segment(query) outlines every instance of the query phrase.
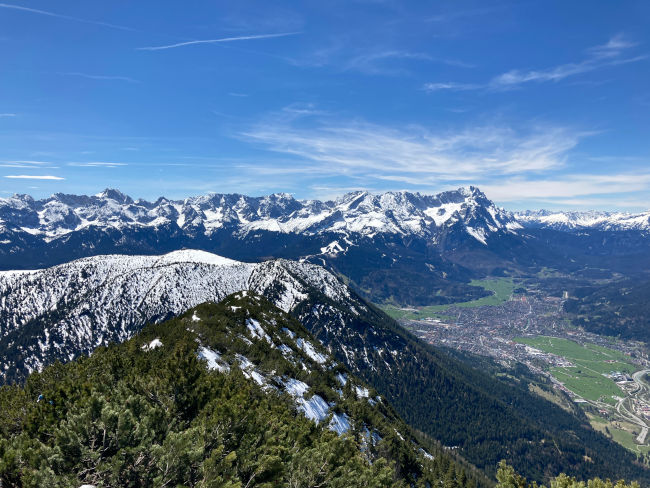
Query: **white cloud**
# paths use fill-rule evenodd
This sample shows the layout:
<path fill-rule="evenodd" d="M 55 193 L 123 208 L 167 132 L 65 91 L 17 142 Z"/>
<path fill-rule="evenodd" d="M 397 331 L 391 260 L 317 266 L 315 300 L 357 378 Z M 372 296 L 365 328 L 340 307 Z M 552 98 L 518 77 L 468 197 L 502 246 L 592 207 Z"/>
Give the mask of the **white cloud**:
<path fill-rule="evenodd" d="M 474 84 L 468 83 L 446 82 L 442 82 L 438 83 L 426 83 L 423 87 L 424 90 L 429 92 L 449 90 L 450 91 L 466 91 L 479 89 L 483 87 L 483 85 Z"/>
<path fill-rule="evenodd" d="M 4 178 L 15 179 L 24 179 L 45 180 L 63 180 L 66 178 L 56 176 L 48 175 L 5 175 Z"/>
<path fill-rule="evenodd" d="M 561 64 L 550 68 L 535 70 L 528 70 L 514 69 L 494 77 L 489 82 L 480 84 L 455 82 L 434 82 L 423 84 L 423 89 L 431 92 L 444 90 L 453 91 L 463 91 L 484 89 L 489 90 L 505 90 L 515 88 L 527 83 L 557 82 L 567 78 L 609 67 L 638 62 L 648 59 L 648 55 L 641 55 L 629 57 L 623 57 L 626 51 L 636 46 L 638 44 L 628 41 L 620 34 L 611 38 L 606 44 L 592 47 L 587 50 L 588 56 L 581 61 Z"/>
<path fill-rule="evenodd" d="M 56 168 L 55 163 L 43 161 L 14 160 L 4 161 L 0 161 L 0 167 L 13 168 L 37 168 L 41 169 L 46 168 Z"/>
<path fill-rule="evenodd" d="M 136 48 L 138 50 L 153 51 L 164 50 L 193 45 L 223 43 L 249 40 L 266 39 L 284 37 L 300 34 L 300 32 L 286 32 L 284 33 L 266 34 L 231 37 L 215 39 L 199 40 L 189 41 L 167 45 L 155 46 Z"/>
<path fill-rule="evenodd" d="M 446 23 L 460 19 L 475 17 L 482 17 L 495 11 L 504 6 L 492 6 L 484 8 L 479 8 L 463 10 L 452 11 L 433 16 L 426 19 L 429 22 L 442 23 Z"/>
<path fill-rule="evenodd" d="M 14 113 L 0 113 L 0 118 L 5 117 L 14 117 L 17 115 Z"/>
<path fill-rule="evenodd" d="M 381 74 L 394 75 L 406 72 L 403 68 L 391 66 L 388 62 L 398 60 L 410 60 L 433 61 L 432 57 L 424 53 L 412 52 L 397 50 L 385 50 L 365 53 L 355 56 L 344 62 L 342 66 L 343 71 L 350 71 L 352 70 L 367 74 Z"/>
<path fill-rule="evenodd" d="M 45 164 L 52 164 L 51 162 L 47 161 L 30 161 L 22 159 L 21 160 L 1 161 L 0 162 L 6 164 L 21 164 L 27 166 L 41 166 Z"/>
<path fill-rule="evenodd" d="M 564 165 L 567 153 L 579 143 L 580 139 L 588 134 L 557 127 L 540 127 L 525 131 L 516 131 L 512 128 L 492 126 L 476 127 L 456 132 L 434 133 L 418 127 L 397 130 L 366 123 L 339 123 L 314 127 L 295 127 L 275 121 L 255 127 L 241 136 L 247 140 L 261 144 L 275 152 L 294 156 L 304 161 L 321 164 L 330 171 L 348 175 L 362 175 L 372 178 L 404 182 L 419 180 L 423 177 L 447 180 L 471 179 L 491 175 L 511 175 L 545 171 Z"/>
<path fill-rule="evenodd" d="M 112 168 L 125 166 L 129 165 L 127 163 L 105 162 L 72 162 L 67 164 L 69 166 L 82 167 L 103 167 Z"/>
<path fill-rule="evenodd" d="M 643 55 L 625 59 L 618 59 L 605 61 L 601 58 L 596 58 L 590 59 L 577 63 L 570 63 L 561 65 L 545 70 L 537 70 L 527 71 L 513 70 L 495 77 L 491 82 L 489 86 L 496 89 L 501 88 L 508 88 L 530 82 L 542 82 L 549 81 L 556 82 L 564 79 L 568 77 L 581 74 L 610 66 L 625 64 L 641 61 L 647 59 L 647 56 Z"/>
<path fill-rule="evenodd" d="M 593 47 L 587 50 L 596 57 L 601 58 L 614 57 L 620 55 L 625 50 L 635 47 L 639 44 L 628 40 L 621 34 L 618 34 L 610 39 L 606 44 Z"/>
<path fill-rule="evenodd" d="M 571 198 L 574 202 L 579 200 L 576 198 L 597 195 L 615 195 L 646 191 L 650 188 L 650 173 L 620 173 L 603 175 L 589 174 L 570 174 L 541 179 L 512 178 L 496 183 L 486 183 L 481 185 L 481 189 L 492 198 L 503 202 L 525 200 L 565 200 Z"/>
<path fill-rule="evenodd" d="M 65 76 L 72 76 L 85 78 L 95 80 L 118 81 L 123 81 L 131 83 L 140 83 L 140 81 L 129 77 L 124 76 L 102 75 L 96 75 L 79 72 L 64 72 L 58 74 Z"/>
<path fill-rule="evenodd" d="M 370 48 L 359 47 L 349 48 L 358 44 L 350 41 L 346 42 L 340 39 L 335 39 L 329 46 L 313 51 L 307 56 L 300 58 L 285 58 L 286 61 L 295 66 L 320 68 L 329 67 L 337 71 L 346 72 L 354 71 L 368 75 L 385 75 L 392 76 L 409 74 L 409 63 L 415 62 L 438 63 L 461 68 L 472 68 L 476 66 L 457 59 L 432 56 L 428 53 L 391 48 L 381 49 L 374 46 Z"/>
<path fill-rule="evenodd" d="M 527 128 L 492 125 L 467 128 L 463 130 L 434 132 L 418 126 L 391 128 L 372 124 L 328 119 L 327 123 L 316 124 L 313 120 L 283 118 L 281 113 L 242 134 L 242 138 L 284 156 L 278 163 L 267 166 L 240 165 L 237 171 L 244 175 L 261 175 L 282 185 L 290 185 L 298 189 L 308 186 L 315 195 L 328 198 L 336 195 L 338 189 L 374 188 L 379 191 L 408 189 L 431 193 L 461 185 L 476 185 L 499 204 L 520 205 L 523 201 L 531 208 L 546 205 L 557 207 L 597 205 L 620 209 L 626 206 L 637 207 L 650 190 L 650 171 L 625 171 L 615 162 L 602 161 L 591 173 L 578 170 L 575 165 L 592 159 L 587 155 L 574 153 L 581 141 L 598 133 L 550 125 L 541 125 Z"/>

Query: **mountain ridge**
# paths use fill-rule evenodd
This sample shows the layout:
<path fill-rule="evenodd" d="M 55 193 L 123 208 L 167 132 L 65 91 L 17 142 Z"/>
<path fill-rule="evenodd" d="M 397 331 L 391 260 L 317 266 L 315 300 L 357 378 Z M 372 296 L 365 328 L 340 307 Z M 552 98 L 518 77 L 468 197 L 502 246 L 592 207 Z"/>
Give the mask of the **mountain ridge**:
<path fill-rule="evenodd" d="M 592 229 L 604 231 L 622 231 L 629 230 L 650 231 L 650 210 L 639 213 L 599 211 L 590 210 L 584 211 L 551 211 L 542 209 L 535 211 L 530 210 L 517 212 L 512 212 L 512 216 L 525 227 L 542 228 L 569 231 L 577 231 L 587 229 Z"/>
<path fill-rule="evenodd" d="M 434 194 L 423 194 L 419 192 L 399 191 L 372 194 L 367 191 L 351 192 L 330 200 L 296 199 L 289 193 L 277 193 L 256 197 L 239 194 L 210 194 L 178 199 L 169 199 L 162 196 L 153 201 L 134 199 L 118 190 L 110 188 L 91 196 L 56 193 L 49 197 L 37 200 L 27 194 L 17 194 L 0 200 L 0 230 L 22 231 L 50 241 L 89 226 L 110 226 L 116 228 L 132 226 L 156 227 L 168 223 L 173 223 L 186 232 L 200 232 L 209 235 L 218 229 L 227 227 L 242 235 L 261 230 L 283 233 L 298 233 L 317 234 L 327 232 L 362 234 L 371 236 L 377 233 L 426 235 L 434 238 L 437 230 L 459 221 L 463 223 L 471 236 L 484 243 L 486 234 L 499 230 L 516 231 L 526 227 L 539 227 L 566 230 L 593 228 L 604 230 L 650 230 L 650 210 L 636 213 L 603 211 L 559 211 L 539 210 L 507 211 L 494 205 L 478 187 L 470 186 Z M 477 208 L 486 209 L 481 222 L 476 221 Z"/>
<path fill-rule="evenodd" d="M 0 303 L 1 325 L 18 323 L 17 327 L 1 331 L 0 356 L 3 364 L 29 364 L 39 370 L 41 366 L 29 357 L 66 360 L 92 350 L 100 338 L 103 342 L 122 341 L 136 333 L 148 321 L 156 321 L 178 314 L 194 303 L 219 300 L 234 288 L 241 287 L 260 294 L 281 309 L 289 311 L 339 362 L 389 400 L 400 415 L 412 426 L 447 446 L 456 446 L 467 460 L 490 474 L 499 460 L 508 457 L 527 476 L 540 481 L 550 474 L 565 471 L 585 477 L 614 475 L 634 479 L 650 479 L 650 474 L 635 462 L 631 454 L 584 425 L 585 421 L 530 393 L 526 385 L 502 381 L 475 370 L 436 348 L 420 342 L 377 308 L 366 302 L 329 271 L 308 262 L 293 262 L 281 259 L 262 263 L 240 263 L 211 256 L 207 253 L 185 250 L 166 256 L 101 256 L 83 259 L 45 270 L 0 273 Z M 30 315 L 31 299 L 40 305 L 38 313 Z M 606 449 L 611 459 L 604 459 L 598 449 Z M 252 324 L 259 336 L 264 335 Z"/>
<path fill-rule="evenodd" d="M 461 488 L 492 485 L 478 472 L 406 426 L 386 400 L 356 378 L 318 343 L 300 323 L 260 296 L 245 291 L 227 296 L 220 304 L 202 303 L 163 323 L 151 325 L 126 342 L 96 349 L 93 354 L 64 365 L 56 364 L 30 376 L 22 388 L 0 388 L 3 410 L 0 414 L 0 480 L 11 486 L 166 486 L 310 486 L 322 483 L 334 486 L 412 486 L 425 480 L 431 484 L 451 477 Z"/>
<path fill-rule="evenodd" d="M 30 372 L 43 366 L 42 357 L 72 360 L 72 355 L 91 352 L 96 347 L 128 338 L 147 322 L 166 319 L 204 301 L 219 301 L 231 293 L 248 290 L 275 295 L 276 305 L 288 313 L 305 296 L 304 289 L 290 274 L 295 273 L 312 286 L 339 300 L 349 299 L 349 292 L 334 276 L 316 265 L 279 260 L 256 263 L 243 263 L 202 251 L 180 250 L 161 256 L 133 256 L 111 255 L 85 258 L 44 270 L 0 272 L 0 338 L 1 348 L 18 355 L 23 368 Z M 21 371 L 19 364 L 5 355 L 3 359 L 4 369 L 0 376 Z M 119 317 L 119 325 L 114 323 L 114 317 Z"/>
<path fill-rule="evenodd" d="M 115 189 L 107 189 L 93 196 L 58 194 L 37 201 L 27 194 L 0 199 L 0 231 L 22 232 L 50 241 L 91 226 L 104 226 L 118 229 L 131 226 L 152 227 L 174 224 L 185 232 L 210 235 L 219 229 L 228 228 L 240 235 L 262 230 L 284 233 L 298 233 L 317 234 L 327 232 L 372 236 L 378 233 L 407 235 L 414 234 L 431 237 L 435 236 L 436 230 L 460 221 L 465 225 L 470 235 L 484 243 L 487 234 L 499 231 L 512 231 L 521 227 L 504 211 L 497 207 L 475 186 L 433 195 L 405 192 L 388 192 L 376 195 L 361 191 L 349 193 L 333 200 L 297 200 L 287 193 L 277 193 L 261 197 L 250 197 L 239 194 L 212 194 L 175 200 L 159 197 L 154 203 L 141 199 L 135 200 Z"/>
<path fill-rule="evenodd" d="M 403 306 L 441 305 L 472 300 L 486 295 L 484 290 L 471 286 L 471 280 L 495 276 L 533 276 L 543 268 L 558 268 L 563 271 L 599 265 L 602 256 L 614 256 L 613 273 L 637 274 L 650 246 L 650 225 L 643 215 L 614 214 L 588 219 L 582 214 L 555 214 L 546 211 L 515 214 L 499 208 L 475 186 L 431 195 L 406 192 L 389 192 L 375 195 L 359 190 L 328 201 L 298 200 L 283 192 L 261 197 L 249 197 L 237 194 L 210 194 L 175 201 L 162 197 L 154 201 L 136 200 L 112 188 L 93 196 L 57 194 L 37 201 L 27 194 L 0 200 L 0 270 L 39 269 L 85 257 L 110 254 L 155 255 L 181 249 L 200 249 L 241 261 L 261 261 L 277 258 L 304 260 L 323 266 L 348 280 L 362 295 L 376 303 Z"/>

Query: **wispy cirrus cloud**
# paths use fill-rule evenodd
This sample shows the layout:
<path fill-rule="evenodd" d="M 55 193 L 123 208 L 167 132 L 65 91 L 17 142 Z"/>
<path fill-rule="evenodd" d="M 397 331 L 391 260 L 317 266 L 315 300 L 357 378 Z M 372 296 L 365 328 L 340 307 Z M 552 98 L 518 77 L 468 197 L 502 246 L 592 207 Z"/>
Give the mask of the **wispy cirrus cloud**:
<path fill-rule="evenodd" d="M 80 18 L 48 11 L 12 4 L 0 3 L 0 8 L 5 9 L 9 9 L 33 14 L 77 22 L 101 26 L 114 29 L 126 31 L 134 31 L 135 29 L 128 27 L 105 22 Z"/>
<path fill-rule="evenodd" d="M 623 34 L 618 34 L 610 39 L 605 45 L 599 45 L 588 49 L 588 52 L 592 53 L 595 57 L 602 58 L 609 58 L 618 56 L 625 50 L 638 46 L 638 43 L 629 40 L 624 37 Z"/>
<path fill-rule="evenodd" d="M 58 167 L 54 163 L 47 161 L 20 160 L 19 160 L 4 160 L 0 162 L 0 167 L 11 168 L 27 168 L 31 169 L 36 168 L 42 169 L 45 168 L 50 169 Z"/>
<path fill-rule="evenodd" d="M 649 55 L 643 54 L 629 57 L 625 56 L 628 50 L 639 44 L 627 40 L 620 34 L 613 37 L 605 44 L 586 49 L 588 56 L 581 61 L 561 64 L 553 67 L 537 70 L 528 70 L 514 69 L 496 76 L 486 83 L 438 82 L 425 83 L 423 89 L 430 92 L 445 91 L 494 90 L 506 90 L 516 88 L 522 85 L 529 83 L 558 82 L 567 78 L 610 67 L 638 62 L 649 59 Z"/>
<path fill-rule="evenodd" d="M 434 193 L 458 185 L 477 185 L 491 198 L 500 203 L 514 205 L 524 202 L 529 206 L 548 205 L 556 207 L 598 205 L 613 208 L 625 206 L 619 202 L 636 202 L 634 206 L 643 201 L 643 195 L 650 191 L 650 171 L 624 171 L 617 163 L 598 166 L 593 172 L 581 171 L 580 165 L 591 158 L 577 150 L 582 141 L 599 133 L 548 124 L 524 128 L 505 125 L 487 125 L 470 127 L 455 131 L 434 131 L 418 126 L 396 128 L 367 123 L 328 119 L 315 124 L 312 120 L 283 118 L 281 113 L 240 134 L 241 138 L 281 155 L 279 162 L 267 168 L 262 165 L 240 165 L 237 170 L 242 174 L 264 176 L 299 188 L 307 182 L 312 189 L 317 187 L 327 189 L 323 194 L 332 195 L 332 188 L 375 188 L 380 191 L 407 189 Z"/>
<path fill-rule="evenodd" d="M 13 179 L 18 179 L 39 180 L 64 180 L 65 178 L 57 176 L 49 175 L 5 175 L 4 178 Z"/>
<path fill-rule="evenodd" d="M 424 90 L 429 92 L 449 90 L 450 91 L 467 91 L 480 89 L 485 87 L 484 85 L 468 83 L 450 82 L 440 82 L 438 83 L 427 83 L 423 85 Z"/>
<path fill-rule="evenodd" d="M 407 71 L 403 68 L 389 63 L 400 60 L 413 61 L 411 60 L 432 61 L 432 57 L 424 53 L 398 50 L 385 50 L 383 51 L 374 51 L 368 52 L 354 56 L 343 63 L 341 67 L 342 71 L 358 71 L 367 74 L 399 74 Z"/>
<path fill-rule="evenodd" d="M 451 11 L 439 14 L 425 19 L 427 22 L 442 23 L 446 23 L 461 19 L 477 17 L 481 17 L 494 12 L 504 7 L 503 5 L 497 5 L 495 6 Z"/>
<path fill-rule="evenodd" d="M 580 202 L 582 197 L 616 195 L 640 192 L 646 192 L 650 186 L 650 173 L 625 172 L 625 173 L 594 174 L 584 173 L 575 173 L 548 175 L 535 178 L 527 176 L 515 176 L 496 179 L 472 179 L 472 184 L 478 185 L 489 197 L 500 202 L 525 201 L 565 201 L 572 198 L 574 202 Z M 380 178 L 410 185 L 424 187 L 439 183 L 438 179 L 430 177 L 418 177 L 397 175 Z"/>
<path fill-rule="evenodd" d="M 9 117 L 16 117 L 17 114 L 13 113 L 0 113 L 0 118 Z"/>
<path fill-rule="evenodd" d="M 386 179 L 398 182 L 428 176 L 441 180 L 468 180 L 486 176 L 523 174 L 550 170 L 564 165 L 568 151 L 576 147 L 580 140 L 590 134 L 559 127 L 539 127 L 526 131 L 517 131 L 509 127 L 495 126 L 474 127 L 456 132 L 435 133 L 416 126 L 400 130 L 364 123 L 339 122 L 315 127 L 298 127 L 281 123 L 276 120 L 244 132 L 241 136 L 247 140 L 264 146 L 274 152 L 290 155 L 305 161 L 323 164 L 331 171 L 377 179 Z"/>
<path fill-rule="evenodd" d="M 104 75 L 91 74 L 80 72 L 61 72 L 60 75 L 65 76 L 79 77 L 93 80 L 106 81 L 122 81 L 132 83 L 140 83 L 140 81 L 126 76 Z"/>
<path fill-rule="evenodd" d="M 650 187 L 650 172 L 624 172 L 620 173 L 599 174 L 575 173 L 537 179 L 525 178 L 510 178 L 498 183 L 486 183 L 481 185 L 481 189 L 495 199 L 504 202 L 530 200 L 564 203 L 570 200 L 575 204 L 583 204 L 589 200 L 584 201 L 581 197 L 600 196 L 602 201 L 607 196 L 644 192 Z M 650 198 L 646 203 L 650 206 Z"/>
<path fill-rule="evenodd" d="M 165 50 L 194 45 L 226 43 L 251 40 L 257 40 L 294 36 L 302 33 L 300 32 L 284 32 L 282 33 L 277 33 L 228 37 L 214 39 L 196 40 L 188 41 L 166 45 L 144 47 L 136 48 L 136 50 L 149 51 L 154 51 Z"/>
<path fill-rule="evenodd" d="M 128 163 L 114 162 L 103 162 L 101 161 L 97 162 L 71 162 L 67 164 L 68 166 L 81 167 L 90 167 L 99 168 L 103 167 L 108 168 L 112 168 L 128 166 Z"/>
<path fill-rule="evenodd" d="M 392 76 L 409 74 L 412 66 L 408 63 L 420 62 L 442 64 L 461 68 L 474 68 L 475 65 L 458 59 L 435 56 L 428 53 L 394 48 L 379 48 L 375 47 L 350 49 L 350 43 L 337 39 L 328 46 L 314 51 L 301 58 L 285 58 L 286 61 L 295 66 L 322 68 L 326 67 L 343 72 L 357 72 L 368 75 L 387 75 Z"/>

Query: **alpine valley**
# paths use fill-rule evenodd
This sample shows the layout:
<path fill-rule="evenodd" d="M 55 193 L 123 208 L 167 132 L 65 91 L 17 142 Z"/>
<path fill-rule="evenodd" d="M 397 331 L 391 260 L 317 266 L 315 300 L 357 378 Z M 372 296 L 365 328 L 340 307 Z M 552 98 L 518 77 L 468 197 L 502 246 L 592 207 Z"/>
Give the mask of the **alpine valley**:
<path fill-rule="evenodd" d="M 642 297 L 650 282 L 650 214 L 509 212 L 496 206 L 475 186 L 435 194 L 354 192 L 332 201 L 300 201 L 285 193 L 261 197 L 213 194 L 181 200 L 136 201 L 114 189 L 92 196 L 57 194 L 40 201 L 23 194 L 0 200 L 0 295 L 0 369 L 2 405 L 9 405 L 0 416 L 0 474 L 9 486 L 138 485 L 229 486 L 351 486 L 349 480 L 375 480 L 358 486 L 490 486 L 502 459 L 531 480 L 546 482 L 563 472 L 578 478 L 626 478 L 650 487 L 650 472 L 638 409 L 645 405 L 648 328 Z M 599 375 L 634 374 L 640 391 L 592 397 L 554 369 L 585 367 Z M 589 357 L 525 342 L 551 335 L 603 356 L 606 367 Z M 265 410 L 271 413 L 275 443 L 250 440 L 261 433 Z M 631 445 L 613 430 L 616 423 L 628 422 L 640 441 Z M 234 406 L 245 397 L 251 406 L 248 425 Z M 464 310 L 473 312 L 476 322 L 460 320 Z M 517 330 L 521 303 L 526 307 L 521 328 Z M 501 346 L 530 356 L 502 354 Z M 481 323 L 490 329 L 485 347 Z M 192 455 L 180 462 L 175 449 Z M 464 343 L 455 340 L 464 333 L 474 337 Z M 289 478 L 303 472 L 302 484 Z M 219 403 L 231 406 L 217 414 Z M 613 423 L 599 428 L 601 418 Z"/>

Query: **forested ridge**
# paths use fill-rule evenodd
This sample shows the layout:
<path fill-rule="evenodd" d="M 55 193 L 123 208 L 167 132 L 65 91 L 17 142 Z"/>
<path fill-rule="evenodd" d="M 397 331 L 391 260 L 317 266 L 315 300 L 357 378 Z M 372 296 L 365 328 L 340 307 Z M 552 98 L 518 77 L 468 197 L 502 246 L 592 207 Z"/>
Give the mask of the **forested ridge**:
<path fill-rule="evenodd" d="M 526 379 L 518 383 L 500 380 L 487 371 L 480 370 L 442 349 L 423 343 L 380 310 L 371 306 L 357 317 L 332 302 L 331 306 L 344 317 L 347 327 L 367 332 L 352 344 L 354 348 L 367 350 L 374 367 L 362 367 L 358 374 L 387 398 L 406 422 L 452 449 L 457 449 L 470 462 L 493 476 L 500 460 L 507 459 L 528 478 L 539 482 L 548 481 L 562 471 L 583 479 L 598 477 L 632 479 L 650 485 L 650 471 L 639 462 L 634 454 L 592 429 L 587 421 L 530 392 Z M 320 322 L 310 318 L 305 312 L 310 303 L 326 303 L 326 298 L 307 300 L 294 312 L 314 335 L 327 345 L 333 340 L 328 331 L 320 327 Z M 372 330 L 381 331 L 382 337 L 390 337 L 392 348 L 402 351 L 398 367 L 386 368 L 381 358 L 381 342 Z M 335 348 L 341 361 L 346 361 L 345 355 Z"/>
<path fill-rule="evenodd" d="M 570 314 L 572 323 L 594 333 L 627 339 L 634 339 L 646 342 L 650 341 L 649 325 L 650 321 L 650 303 L 647 298 L 650 294 L 650 282 L 645 279 L 631 279 L 599 286 L 586 286 L 573 290 L 571 298 L 564 303 L 564 310 Z"/>
<path fill-rule="evenodd" d="M 642 488 L 637 482 L 627 483 L 623 480 L 619 480 L 614 482 L 608 479 L 603 480 L 599 478 L 596 478 L 585 481 L 578 480 L 565 474 L 561 474 L 550 481 L 550 488 Z M 503 459 L 499 464 L 496 477 L 498 482 L 495 488 L 545 488 L 545 485 L 538 485 L 536 481 L 530 482 L 524 477 L 518 474 L 513 467 L 507 464 Z"/>
<path fill-rule="evenodd" d="M 433 442 L 410 431 L 384 400 L 351 376 L 341 364 L 330 358 L 299 323 L 261 298 L 243 294 L 233 295 L 220 304 L 204 304 L 178 318 L 147 328 L 125 343 L 98 348 L 92 355 L 66 364 L 57 363 L 29 377 L 24 385 L 0 387 L 0 478 L 4 487 L 69 487 L 86 483 L 98 486 L 187 486 L 216 487 L 329 486 L 333 487 L 436 486 L 459 488 L 491 485 L 480 473 L 446 453 Z M 282 378 L 287 384 L 292 380 L 308 385 L 308 395 L 326 398 L 331 413 L 318 424 L 306 418 L 296 406 L 296 399 L 281 390 Z M 341 436 L 328 427 L 333 414 L 350 419 L 349 430 Z M 219 351 L 212 363 L 198 356 L 200 350 Z M 313 346 L 305 356 L 295 345 L 310 342 Z M 261 325 L 256 340 L 248 325 Z M 344 385 L 336 378 L 348 378 Z M 288 338 L 278 345 L 279 336 Z"/>

